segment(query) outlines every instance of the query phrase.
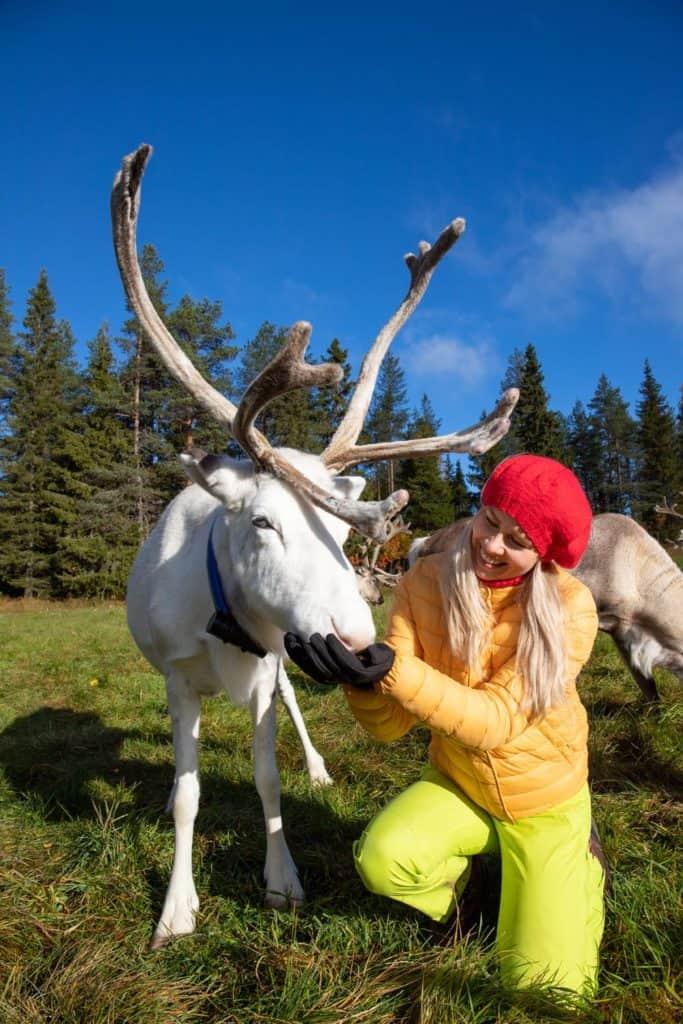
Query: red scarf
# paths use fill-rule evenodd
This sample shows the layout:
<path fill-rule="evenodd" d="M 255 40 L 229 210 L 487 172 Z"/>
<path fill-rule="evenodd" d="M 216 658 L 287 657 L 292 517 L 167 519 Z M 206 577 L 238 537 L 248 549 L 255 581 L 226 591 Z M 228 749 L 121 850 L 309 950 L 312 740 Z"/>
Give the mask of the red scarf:
<path fill-rule="evenodd" d="M 487 580 L 477 576 L 479 583 L 490 588 L 499 588 L 516 586 L 522 583 L 526 579 L 526 574 L 505 580 Z"/>

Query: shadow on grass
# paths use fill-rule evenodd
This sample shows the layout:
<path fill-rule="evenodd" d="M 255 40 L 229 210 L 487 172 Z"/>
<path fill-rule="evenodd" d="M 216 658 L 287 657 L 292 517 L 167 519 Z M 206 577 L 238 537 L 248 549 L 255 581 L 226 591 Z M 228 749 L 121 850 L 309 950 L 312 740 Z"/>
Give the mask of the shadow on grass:
<path fill-rule="evenodd" d="M 606 718 L 610 719 L 625 714 L 637 718 L 641 716 L 656 714 L 656 705 L 649 705 L 644 701 L 608 699 L 592 699 L 582 693 L 582 699 L 590 720 Z"/>
<path fill-rule="evenodd" d="M 160 822 L 172 833 L 172 819 L 163 812 L 173 781 L 173 760 L 160 763 L 122 756 L 123 742 L 138 738 L 167 748 L 169 734 L 110 728 L 95 713 L 47 707 L 17 719 L 0 734 L 0 765 L 19 802 L 25 801 L 49 823 L 80 821 L 90 823 L 100 820 L 102 799 L 93 798 L 93 785 L 105 783 L 113 787 L 125 786 L 125 817 L 131 823 Z M 202 773 L 200 806 L 195 832 L 202 845 L 211 894 L 227 896 L 241 905 L 261 904 L 263 897 L 262 873 L 265 854 L 265 833 L 261 803 L 251 778 L 231 779 L 215 766 Z M 364 891 L 353 866 L 352 845 L 362 828 L 357 819 L 343 817 L 327 804 L 325 795 L 312 792 L 309 798 L 283 793 L 282 808 L 288 841 L 305 886 L 321 901 L 340 908 L 352 893 L 359 897 Z M 144 868 L 154 902 L 161 903 L 169 876 L 150 863 Z M 385 914 L 389 908 L 381 901 L 377 901 Z"/>
<path fill-rule="evenodd" d="M 593 792 L 617 792 L 638 789 L 653 789 L 677 799 L 683 799 L 683 773 L 676 765 L 653 749 L 653 741 L 642 727 L 642 720 L 627 710 L 616 723 L 618 716 L 614 714 L 614 721 L 619 727 L 609 736 L 605 746 L 589 742 L 589 773 Z"/>
<path fill-rule="evenodd" d="M 172 782 L 167 766 L 123 760 L 121 756 L 122 743 L 136 733 L 106 726 L 95 713 L 47 707 L 17 719 L 0 734 L 0 762 L 9 783 L 18 797 L 37 797 L 46 821 L 57 821 L 95 817 L 89 784 L 96 780 L 103 780 L 112 785 L 123 783 L 130 786 L 137 783 L 136 800 L 143 812 L 157 814 L 163 793 Z M 156 736 L 146 732 L 143 738 L 161 743 L 169 741 L 163 732 Z"/>

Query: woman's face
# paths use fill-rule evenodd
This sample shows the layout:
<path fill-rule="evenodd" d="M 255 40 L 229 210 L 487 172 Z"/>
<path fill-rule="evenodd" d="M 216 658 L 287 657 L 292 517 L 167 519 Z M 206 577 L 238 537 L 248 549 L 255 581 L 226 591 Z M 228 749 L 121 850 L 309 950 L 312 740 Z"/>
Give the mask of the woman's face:
<path fill-rule="evenodd" d="M 476 573 L 481 579 L 494 581 L 508 579 L 523 575 L 530 571 L 539 560 L 539 556 L 531 541 L 514 519 L 501 510 L 491 506 L 483 506 L 474 518 L 471 539 L 473 564 Z"/>

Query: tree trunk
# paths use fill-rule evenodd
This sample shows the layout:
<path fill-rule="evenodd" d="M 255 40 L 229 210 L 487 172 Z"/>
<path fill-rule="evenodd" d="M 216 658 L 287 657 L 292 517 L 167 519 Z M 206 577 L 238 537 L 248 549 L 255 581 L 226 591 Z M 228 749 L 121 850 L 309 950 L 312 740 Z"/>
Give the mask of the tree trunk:
<path fill-rule="evenodd" d="M 134 366 L 133 403 L 133 452 L 136 477 L 137 497 L 137 517 L 138 533 L 140 544 L 147 536 L 142 470 L 141 443 L 141 421 L 140 410 L 141 388 L 142 342 L 142 334 L 139 329 L 136 334 L 136 346 Z"/>

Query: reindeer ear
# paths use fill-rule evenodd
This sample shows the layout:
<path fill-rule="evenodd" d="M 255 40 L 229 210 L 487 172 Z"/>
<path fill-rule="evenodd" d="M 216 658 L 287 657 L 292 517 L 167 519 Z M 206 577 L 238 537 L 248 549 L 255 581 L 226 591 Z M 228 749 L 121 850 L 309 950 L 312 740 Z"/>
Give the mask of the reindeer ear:
<path fill-rule="evenodd" d="M 333 480 L 334 492 L 341 497 L 352 500 L 358 499 L 367 485 L 366 479 L 361 476 L 335 476 Z"/>
<path fill-rule="evenodd" d="M 180 454 L 180 460 L 188 477 L 227 507 L 232 507 L 241 502 L 245 487 L 245 483 L 253 478 L 253 465 L 248 461 L 239 462 L 226 456 L 208 455 L 198 452 L 194 454 L 184 453 Z"/>

